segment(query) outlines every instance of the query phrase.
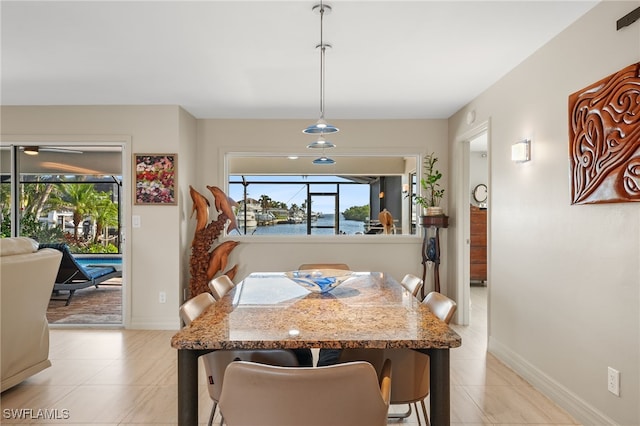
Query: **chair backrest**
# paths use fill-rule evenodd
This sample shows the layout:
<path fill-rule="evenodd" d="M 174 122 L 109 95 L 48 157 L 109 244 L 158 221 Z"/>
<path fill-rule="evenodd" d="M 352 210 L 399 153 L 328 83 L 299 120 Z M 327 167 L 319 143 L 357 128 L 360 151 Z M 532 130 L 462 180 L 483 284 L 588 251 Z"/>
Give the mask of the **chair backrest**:
<path fill-rule="evenodd" d="M 298 267 L 298 270 L 303 270 L 324 269 L 331 269 L 350 270 L 349 265 L 342 263 L 308 263 L 302 264 Z"/>
<path fill-rule="evenodd" d="M 226 275 L 221 275 L 212 279 L 208 284 L 210 290 L 216 300 L 220 300 L 225 295 L 232 289 L 236 286 L 231 279 Z"/>
<path fill-rule="evenodd" d="M 390 362 L 386 363 L 385 373 L 380 381 L 373 367 L 365 362 L 357 362 L 333 365 L 325 367 L 303 367 L 293 368 L 273 366 L 241 361 L 230 363 L 225 374 L 225 382 L 220 399 L 220 410 L 228 426 L 282 426 L 297 425 L 316 426 L 386 425 L 391 381 Z"/>
<path fill-rule="evenodd" d="M 215 300 L 211 294 L 207 293 L 202 293 L 186 301 L 179 309 L 179 313 L 182 320 L 186 325 L 190 325 L 192 321 L 202 314 L 208 307 L 215 303 Z"/>
<path fill-rule="evenodd" d="M 39 249 L 44 248 L 51 248 L 59 250 L 62 254 L 62 258 L 56 278 L 56 283 L 65 283 L 72 280 L 84 280 L 88 281 L 91 280 L 91 276 L 86 270 L 84 266 L 77 262 L 66 243 L 39 243 Z"/>
<path fill-rule="evenodd" d="M 457 308 L 456 302 L 441 293 L 433 291 L 426 296 L 422 303 L 428 306 L 432 313 L 447 324 L 449 324 Z"/>
<path fill-rule="evenodd" d="M 229 364 L 235 361 L 246 361 L 270 365 L 277 365 L 287 367 L 299 367 L 298 359 L 293 351 L 284 349 L 270 349 L 268 350 L 220 350 L 208 353 L 203 356 L 204 367 L 207 378 L 207 388 L 210 398 L 215 401 L 219 401 L 223 383 L 225 371 Z"/>
<path fill-rule="evenodd" d="M 423 280 L 420 278 L 412 274 L 406 274 L 402 280 L 401 285 L 407 289 L 414 297 L 417 297 L 423 285 Z"/>
<path fill-rule="evenodd" d="M 358 361 L 365 361 L 371 364 L 380 375 L 385 360 L 390 360 L 393 367 L 393 378 L 391 386 L 390 404 L 405 404 L 419 401 L 425 398 L 429 393 L 430 387 L 429 364 L 429 356 L 425 354 L 409 349 L 362 349 L 351 348 L 342 350 L 339 359 L 339 363 Z"/>

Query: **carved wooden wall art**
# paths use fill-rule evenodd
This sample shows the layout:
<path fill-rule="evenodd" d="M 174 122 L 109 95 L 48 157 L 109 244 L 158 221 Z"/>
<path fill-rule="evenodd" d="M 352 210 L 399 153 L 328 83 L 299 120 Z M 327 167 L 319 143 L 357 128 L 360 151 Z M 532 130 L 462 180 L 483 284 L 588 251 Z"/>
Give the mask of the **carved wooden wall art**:
<path fill-rule="evenodd" d="M 190 186 L 190 194 L 193 202 L 192 217 L 195 212 L 197 221 L 194 238 L 192 242 L 192 252 L 190 260 L 190 298 L 205 292 L 210 292 L 208 285 L 209 281 L 219 273 L 227 275 L 232 281 L 237 273 L 238 264 L 225 271 L 227 267 L 229 254 L 239 243 L 235 241 L 226 241 L 214 246 L 229 220 L 228 233 L 233 229 L 237 229 L 235 222 L 235 216 L 231 208 L 229 199 L 223 191 L 216 187 L 207 186 L 214 196 L 216 210 L 218 214 L 216 219 L 207 224 L 210 204 L 207 198 Z"/>
<path fill-rule="evenodd" d="M 569 96 L 569 130 L 572 204 L 606 203 L 640 201 L 640 63 L 635 63 Z"/>

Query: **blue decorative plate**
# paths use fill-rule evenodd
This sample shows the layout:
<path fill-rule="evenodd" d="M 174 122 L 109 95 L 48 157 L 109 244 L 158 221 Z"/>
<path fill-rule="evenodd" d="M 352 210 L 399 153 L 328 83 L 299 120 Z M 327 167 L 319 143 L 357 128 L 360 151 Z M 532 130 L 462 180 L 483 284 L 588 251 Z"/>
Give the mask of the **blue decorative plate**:
<path fill-rule="evenodd" d="M 321 293 L 329 292 L 351 277 L 353 271 L 333 269 L 316 269 L 314 270 L 301 270 L 285 272 L 286 276 L 301 286 L 312 292 Z"/>

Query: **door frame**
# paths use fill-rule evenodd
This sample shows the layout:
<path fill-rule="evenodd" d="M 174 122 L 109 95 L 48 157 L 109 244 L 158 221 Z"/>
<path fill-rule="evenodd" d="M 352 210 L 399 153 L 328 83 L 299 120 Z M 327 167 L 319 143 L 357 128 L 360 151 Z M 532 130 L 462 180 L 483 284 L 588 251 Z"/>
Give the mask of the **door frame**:
<path fill-rule="evenodd" d="M 132 204 L 131 185 L 131 135 L 125 135 L 32 135 L 9 135 L 1 134 L 0 139 L 0 145 L 31 145 L 35 146 L 62 145 L 71 147 L 92 145 L 117 146 L 121 149 L 122 182 L 120 206 L 120 218 L 122 246 L 122 317 L 122 326 L 128 329 L 131 319 L 131 286 L 129 285 L 131 278 L 130 266 L 131 262 L 130 221 Z"/>
<path fill-rule="evenodd" d="M 458 171 L 457 182 L 456 217 L 460 219 L 455 243 L 457 264 L 455 265 L 456 271 L 456 295 L 458 306 L 456 317 L 456 323 L 462 325 L 469 325 L 470 317 L 470 215 L 469 207 L 470 195 L 469 189 L 470 183 L 470 141 L 482 134 L 487 133 L 488 187 L 491 188 L 491 135 L 490 120 L 487 120 L 465 133 L 454 142 L 459 148 L 455 166 Z M 487 222 L 487 284 L 490 280 L 490 265 L 489 261 L 490 255 L 490 217 Z M 490 205 L 491 192 L 487 203 Z"/>

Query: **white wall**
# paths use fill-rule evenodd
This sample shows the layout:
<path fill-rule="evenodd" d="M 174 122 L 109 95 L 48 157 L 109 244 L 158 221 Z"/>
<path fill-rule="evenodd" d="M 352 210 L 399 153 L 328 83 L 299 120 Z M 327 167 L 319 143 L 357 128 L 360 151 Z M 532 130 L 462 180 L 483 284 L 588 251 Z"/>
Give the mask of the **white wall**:
<path fill-rule="evenodd" d="M 490 122 L 490 180 L 489 349 L 571 412 L 584 424 L 640 425 L 640 204 L 570 205 L 568 146 L 568 95 L 640 60 L 640 21 L 620 31 L 615 30 L 615 21 L 637 7 L 640 3 L 607 1 L 600 4 L 450 119 L 450 170 L 457 165 L 461 156 L 460 143 L 477 123 Z M 523 165 L 510 162 L 510 145 L 524 137 L 532 138 L 532 161 Z M 607 366 L 612 366 L 621 372 L 621 397 L 607 392 Z M 472 110 L 476 111 L 477 122 L 468 126 L 464 118 Z M 455 187 L 457 177 L 453 175 L 451 185 Z"/>
<path fill-rule="evenodd" d="M 190 246 L 195 226 L 195 218 L 191 218 L 190 184 L 212 201 L 207 185 L 225 187 L 224 153 L 229 151 L 272 152 L 304 151 L 313 138 L 300 132 L 308 123 L 301 120 L 197 120 L 177 106 L 146 107 L 142 106 L 87 106 L 53 107 L 2 107 L 2 133 L 9 135 L 39 135 L 43 137 L 61 135 L 126 135 L 129 140 L 127 156 L 133 153 L 178 153 L 178 206 L 126 206 L 125 227 L 129 228 L 131 215 L 140 215 L 142 227 L 129 230 L 128 272 L 124 272 L 127 285 L 127 327 L 178 329 L 178 308 L 189 285 L 189 266 Z M 308 261 L 346 262 L 356 270 L 382 270 L 399 279 L 407 273 L 422 274 L 420 236 L 397 236 L 302 237 L 298 238 L 266 237 L 233 237 L 242 243 L 231 253 L 230 264 L 239 263 L 238 279 L 258 270 L 288 270 Z M 447 120 L 353 120 L 335 123 L 343 129 L 331 140 L 338 145 L 336 153 L 355 154 L 409 153 L 422 155 L 435 150 L 443 165 L 447 165 Z M 444 292 L 447 287 L 447 258 L 443 256 L 440 276 Z M 158 303 L 158 293 L 167 292 L 167 303 Z M 445 253 L 447 243 L 443 238 L 442 245 Z M 215 218 L 213 208 L 210 217 Z"/>
<path fill-rule="evenodd" d="M 127 265 L 124 276 L 126 289 L 126 325 L 131 328 L 176 329 L 180 326 L 177 313 L 181 298 L 182 283 L 189 278 L 184 273 L 184 253 L 188 238 L 184 236 L 188 219 L 185 202 L 188 198 L 188 185 L 195 172 L 190 164 L 195 156 L 195 119 L 176 106 L 76 106 L 70 107 L 2 107 L 1 113 L 2 135 L 36 135 L 46 141 L 50 135 L 59 140 L 61 135 L 93 135 L 89 140 L 101 140 L 97 135 L 103 135 L 106 140 L 118 139 L 119 135 L 125 135 L 129 141 L 124 155 L 128 156 L 125 161 L 132 162 L 132 153 L 178 153 L 178 206 L 131 206 L 132 176 L 124 176 L 125 196 L 123 207 L 125 228 L 129 229 L 127 245 L 131 253 L 126 253 Z M 140 216 L 142 227 L 134 229 L 130 228 L 132 214 Z M 167 302 L 160 305 L 158 296 L 161 291 L 167 292 Z"/>
<path fill-rule="evenodd" d="M 387 272 L 398 279 L 410 272 L 422 276 L 420 237 L 413 236 L 386 236 L 378 235 L 286 238 L 280 237 L 242 237 L 233 235 L 232 239 L 242 242 L 232 253 L 231 264 L 239 263 L 238 277 L 241 278 L 253 271 L 267 271 L 290 270 L 301 264 L 315 261 L 348 263 L 354 270 L 379 270 Z M 194 187 L 207 196 L 206 185 L 217 185 L 224 189 L 224 152 L 267 152 L 300 153 L 306 151 L 306 145 L 312 141 L 313 137 L 300 133 L 308 124 L 305 120 L 198 120 L 198 164 L 200 181 Z M 394 153 L 424 154 L 435 151 L 443 164 L 447 165 L 447 120 L 334 120 L 333 124 L 341 129 L 339 133 L 332 135 L 331 139 L 338 147 L 330 153 L 343 154 L 361 154 Z M 443 257 L 440 279 L 445 292 L 447 287 L 446 256 Z"/>

